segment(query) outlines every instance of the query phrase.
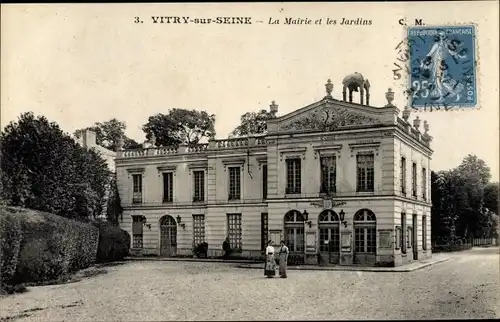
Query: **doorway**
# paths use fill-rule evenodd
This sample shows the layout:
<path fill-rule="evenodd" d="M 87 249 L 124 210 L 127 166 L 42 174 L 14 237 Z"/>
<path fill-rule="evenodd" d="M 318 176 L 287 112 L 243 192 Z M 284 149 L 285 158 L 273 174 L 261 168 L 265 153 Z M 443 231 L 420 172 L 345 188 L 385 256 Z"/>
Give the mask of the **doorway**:
<path fill-rule="evenodd" d="M 176 255 L 177 241 L 177 224 L 175 220 L 172 216 L 167 215 L 160 218 L 160 256 L 171 257 Z"/>

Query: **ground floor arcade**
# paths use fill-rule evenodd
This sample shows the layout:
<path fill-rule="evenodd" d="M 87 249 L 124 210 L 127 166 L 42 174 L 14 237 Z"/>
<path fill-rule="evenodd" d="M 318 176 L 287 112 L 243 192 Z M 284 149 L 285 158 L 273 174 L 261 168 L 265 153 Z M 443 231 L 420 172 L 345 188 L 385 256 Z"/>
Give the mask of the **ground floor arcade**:
<path fill-rule="evenodd" d="M 284 239 L 291 252 L 290 263 L 380 266 L 398 266 L 409 262 L 421 260 L 431 256 L 430 241 L 430 207 L 391 199 L 387 200 L 356 200 L 335 203 L 327 207 L 320 206 L 310 201 L 294 201 L 280 202 L 258 205 L 231 205 L 214 207 L 186 208 L 126 209 L 121 226 L 131 234 L 132 252 L 136 254 L 164 256 L 190 256 L 194 247 L 202 242 L 208 242 L 209 256 L 223 256 L 222 243 L 227 236 L 235 255 L 245 258 L 260 258 L 268 240 L 272 240 L 276 245 Z"/>

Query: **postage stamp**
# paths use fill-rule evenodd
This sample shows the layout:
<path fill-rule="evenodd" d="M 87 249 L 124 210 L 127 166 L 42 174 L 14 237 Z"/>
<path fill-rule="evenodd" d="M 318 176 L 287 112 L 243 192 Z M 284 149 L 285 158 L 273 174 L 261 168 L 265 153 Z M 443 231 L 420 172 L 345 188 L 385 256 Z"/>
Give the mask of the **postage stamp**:
<path fill-rule="evenodd" d="M 410 71 L 408 89 L 408 95 L 410 106 L 414 109 L 425 109 L 434 107 L 453 108 L 472 108 L 476 107 L 478 97 L 477 93 L 476 30 L 474 25 L 460 25 L 456 26 L 424 27 L 408 27 L 407 32 L 409 51 L 409 67 Z"/>

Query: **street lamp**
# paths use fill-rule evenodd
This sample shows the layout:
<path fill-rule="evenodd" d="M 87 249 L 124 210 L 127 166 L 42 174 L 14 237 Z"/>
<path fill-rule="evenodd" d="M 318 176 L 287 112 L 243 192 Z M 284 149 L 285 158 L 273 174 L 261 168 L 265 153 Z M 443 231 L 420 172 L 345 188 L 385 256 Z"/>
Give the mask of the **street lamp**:
<path fill-rule="evenodd" d="M 177 217 L 177 222 L 179 227 L 180 225 L 184 230 L 185 228 L 185 224 L 181 222 L 182 220 L 182 219 L 179 214 Z"/>
<path fill-rule="evenodd" d="M 343 219 L 345 219 L 345 213 L 342 208 L 339 214 L 340 218 L 340 220 L 344 225 L 346 229 L 347 227 L 347 221 Z"/>
<path fill-rule="evenodd" d="M 305 209 L 303 213 L 304 222 L 306 222 L 309 226 L 310 229 L 312 225 L 312 221 L 308 220 L 309 219 L 308 216 L 309 215 L 307 211 Z"/>

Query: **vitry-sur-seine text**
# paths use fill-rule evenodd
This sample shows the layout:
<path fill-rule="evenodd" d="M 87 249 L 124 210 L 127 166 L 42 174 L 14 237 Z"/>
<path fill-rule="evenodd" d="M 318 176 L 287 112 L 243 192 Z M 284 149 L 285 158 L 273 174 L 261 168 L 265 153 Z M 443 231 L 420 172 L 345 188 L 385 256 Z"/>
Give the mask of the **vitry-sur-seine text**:
<path fill-rule="evenodd" d="M 202 18 L 194 18 L 187 16 L 151 16 L 153 23 L 179 24 L 186 24 L 190 23 L 199 24 L 208 24 L 212 23 L 219 24 L 252 24 L 251 17 L 224 17 Z"/>

